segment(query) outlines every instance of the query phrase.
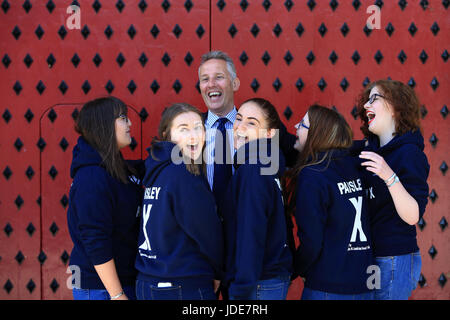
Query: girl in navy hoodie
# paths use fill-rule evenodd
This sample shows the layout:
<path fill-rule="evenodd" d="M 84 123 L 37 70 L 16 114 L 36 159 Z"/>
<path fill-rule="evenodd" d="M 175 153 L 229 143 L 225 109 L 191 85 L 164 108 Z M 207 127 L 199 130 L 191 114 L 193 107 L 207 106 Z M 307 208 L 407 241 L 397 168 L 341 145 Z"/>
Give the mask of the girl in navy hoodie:
<path fill-rule="evenodd" d="M 136 286 L 137 298 L 141 300 L 216 300 L 215 292 L 222 277 L 223 247 L 223 235 L 221 222 L 217 213 L 214 197 L 205 178 L 202 157 L 205 141 L 205 132 L 201 113 L 193 106 L 182 103 L 176 103 L 163 112 L 158 131 L 158 138 L 153 140 L 148 157 L 145 161 L 145 175 L 143 182 L 145 189 L 139 238 L 139 252 L 135 264 L 138 271 Z"/>
<path fill-rule="evenodd" d="M 294 259 L 296 272 L 306 280 L 302 296 L 303 300 L 361 300 L 369 300 L 373 298 L 373 292 L 367 287 L 368 267 L 373 264 L 369 219 L 367 208 L 366 194 L 362 181 L 362 171 L 357 158 L 351 157 L 348 149 L 352 144 L 352 131 L 343 117 L 333 110 L 317 105 L 312 105 L 300 123 L 296 126 L 298 138 L 294 147 L 300 152 L 298 162 L 288 175 L 289 211 L 294 211 L 297 225 L 300 243 Z"/>
<path fill-rule="evenodd" d="M 360 153 L 362 164 L 367 170 L 367 182 L 370 192 L 369 204 L 373 239 L 373 248 L 377 263 L 381 270 L 381 286 L 375 293 L 375 299 L 407 299 L 416 287 L 421 272 L 421 256 L 417 245 L 415 225 L 424 214 L 428 198 L 428 188 L 427 179 L 430 167 L 424 152 L 424 143 L 420 125 L 420 103 L 412 88 L 398 81 L 388 80 L 379 80 L 369 85 L 362 93 L 359 100 L 359 114 L 363 122 L 361 129 L 367 139 L 359 144 L 366 150 Z"/>
<path fill-rule="evenodd" d="M 135 175 L 137 169 L 123 159 L 120 150 L 131 143 L 130 130 L 131 123 L 127 116 L 127 106 L 117 98 L 109 97 L 94 100 L 85 104 L 77 117 L 76 130 L 81 136 L 73 150 L 73 158 L 71 166 L 71 176 L 73 180 L 69 197 L 69 207 L 67 215 L 69 232 L 74 244 L 70 259 L 70 265 L 75 283 L 73 290 L 74 299 L 88 300 L 125 299 L 135 297 L 135 283 L 136 271 L 134 267 L 136 252 L 138 225 L 137 213 L 142 197 L 141 188 Z"/>
<path fill-rule="evenodd" d="M 234 162 L 235 172 L 230 182 L 226 197 L 227 201 L 224 207 L 224 219 L 226 246 L 226 277 L 225 284 L 229 290 L 229 296 L 231 300 L 282 300 L 286 298 L 292 271 L 292 255 L 288 244 L 287 227 L 280 183 L 280 179 L 284 171 L 284 158 L 279 149 L 277 131 L 280 125 L 280 120 L 276 110 L 269 101 L 259 98 L 254 98 L 243 103 L 239 109 L 233 127 L 235 148 L 237 149 Z"/>

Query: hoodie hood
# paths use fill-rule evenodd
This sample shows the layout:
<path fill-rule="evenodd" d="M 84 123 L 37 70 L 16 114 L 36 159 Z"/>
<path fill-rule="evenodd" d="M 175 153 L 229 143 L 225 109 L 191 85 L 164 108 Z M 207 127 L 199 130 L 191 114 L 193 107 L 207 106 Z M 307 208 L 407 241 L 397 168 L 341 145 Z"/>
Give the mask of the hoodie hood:
<path fill-rule="evenodd" d="M 312 166 L 306 167 L 321 172 L 328 170 L 329 168 L 339 176 L 341 177 L 342 181 L 347 181 L 347 178 L 354 176 L 355 172 L 355 167 L 360 168 L 361 159 L 357 157 L 351 156 L 350 149 L 330 149 L 326 152 L 318 152 L 316 161 L 323 159 L 326 154 L 327 158 L 321 162 Z M 311 157 L 308 161 L 312 161 Z"/>
<path fill-rule="evenodd" d="M 262 167 L 273 168 L 277 175 L 280 177 L 284 174 L 285 168 L 285 159 L 276 140 L 263 138 L 251 141 L 240 147 L 236 152 L 234 156 L 234 166 L 236 170 L 243 164 L 257 165 Z"/>
<path fill-rule="evenodd" d="M 418 147 L 422 152 L 424 149 L 424 139 L 419 129 L 415 131 L 411 131 L 407 132 L 402 135 L 396 135 L 389 143 L 382 147 L 380 147 L 380 142 L 378 136 L 374 135 L 370 135 L 368 138 L 368 150 L 376 152 L 389 152 L 403 145 L 412 144 Z"/>
<path fill-rule="evenodd" d="M 146 149 L 149 154 L 145 162 L 145 175 L 142 183 L 146 186 L 150 186 L 162 170 L 172 163 L 171 157 L 173 149 L 176 145 L 174 143 L 166 141 L 156 142 L 152 147 Z"/>
<path fill-rule="evenodd" d="M 103 162 L 102 158 L 98 152 L 90 145 L 88 143 L 81 135 L 78 139 L 77 144 L 73 150 L 73 158 L 70 170 L 70 175 L 73 180 L 78 170 L 83 167 L 90 166 L 100 166 Z"/>
<path fill-rule="evenodd" d="M 349 155 L 350 154 L 350 150 L 348 149 L 329 149 L 329 150 L 325 152 L 318 152 L 317 155 L 317 159 L 320 159 L 328 152 L 328 155 L 330 159 L 335 160 L 343 158 Z M 308 160 L 310 161 L 313 159 L 311 158 Z"/>

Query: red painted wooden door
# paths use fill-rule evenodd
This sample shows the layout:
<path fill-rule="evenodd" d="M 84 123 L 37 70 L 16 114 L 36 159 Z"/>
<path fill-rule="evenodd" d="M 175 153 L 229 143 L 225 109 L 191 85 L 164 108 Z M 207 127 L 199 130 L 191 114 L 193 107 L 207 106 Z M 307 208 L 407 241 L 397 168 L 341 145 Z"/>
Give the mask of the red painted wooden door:
<path fill-rule="evenodd" d="M 0 90 L 2 97 L 0 104 L 0 270 L 0 299 L 72 299 L 67 284 L 67 264 L 72 245 L 67 232 L 66 218 L 71 152 L 77 137 L 73 129 L 73 118 L 84 102 L 102 95 L 114 95 L 129 103 L 134 143 L 124 156 L 131 158 L 145 157 L 147 148 L 156 131 L 162 109 L 173 102 L 187 102 L 206 110 L 197 87 L 200 55 L 214 48 L 226 51 L 234 59 L 242 85 L 236 95 L 236 105 L 254 95 L 272 100 L 291 133 L 309 105 L 315 102 L 334 107 L 346 117 L 358 139 L 360 121 L 354 116 L 355 97 L 369 81 L 388 77 L 402 81 L 414 87 L 422 102 L 422 121 L 427 154 L 431 167 L 429 180 L 430 200 L 424 218 L 418 225 L 418 238 L 423 260 L 422 275 L 412 299 L 449 299 L 450 254 L 448 225 L 450 202 L 447 192 L 449 79 L 448 50 L 450 21 L 448 11 L 449 1 L 334 1 L 293 0 L 289 1 L 173 0 L 150 1 L 146 0 L 92 0 L 66 1 L 0 0 Z M 374 3 L 381 7 L 381 29 L 364 28 L 369 15 L 365 10 Z M 71 4 L 80 6 L 81 29 L 70 30 L 66 23 L 70 15 L 66 10 Z M 299 299 L 303 285 L 298 279 L 291 287 L 288 299 Z"/>

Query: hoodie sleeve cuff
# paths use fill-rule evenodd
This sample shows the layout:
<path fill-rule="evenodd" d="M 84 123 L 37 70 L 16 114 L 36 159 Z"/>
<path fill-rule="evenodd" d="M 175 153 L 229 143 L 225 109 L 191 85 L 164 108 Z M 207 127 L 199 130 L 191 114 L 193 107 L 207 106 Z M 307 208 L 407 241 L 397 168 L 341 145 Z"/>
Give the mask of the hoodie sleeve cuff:
<path fill-rule="evenodd" d="M 96 252 L 91 252 L 89 256 L 90 259 L 93 265 L 99 265 L 107 262 L 114 258 L 113 257 L 111 250 L 106 250 L 108 249 Z"/>

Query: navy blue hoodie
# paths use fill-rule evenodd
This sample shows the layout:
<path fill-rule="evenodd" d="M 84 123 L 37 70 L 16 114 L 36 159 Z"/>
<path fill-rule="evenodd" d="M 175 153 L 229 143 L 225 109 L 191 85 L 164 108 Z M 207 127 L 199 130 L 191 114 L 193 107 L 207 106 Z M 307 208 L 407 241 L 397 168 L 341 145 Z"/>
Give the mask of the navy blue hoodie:
<path fill-rule="evenodd" d="M 366 191 L 363 185 L 362 178 L 363 173 L 357 158 L 349 156 L 348 151 L 334 149 L 330 161 L 326 160 L 319 164 L 308 166 L 301 170 L 297 180 L 296 210 L 295 217 L 297 222 L 300 245 L 297 250 L 295 260 L 296 270 L 301 276 L 306 278 L 305 287 L 320 291 L 341 294 L 357 294 L 369 291 L 366 283 L 369 276 L 367 269 L 373 262 L 369 218 L 367 207 Z M 318 154 L 320 159 L 324 154 Z"/>
<path fill-rule="evenodd" d="M 111 176 L 101 164 L 102 159 L 99 153 L 86 142 L 81 136 L 73 150 L 73 158 L 71 166 L 71 176 L 73 180 L 69 197 L 69 207 L 67 215 L 69 232 L 74 245 L 70 258 L 70 265 L 76 265 L 80 268 L 81 282 L 81 289 L 105 289 L 98 275 L 94 269 L 94 265 L 99 265 L 114 259 L 117 272 L 122 286 L 133 285 L 136 278 L 137 273 L 134 267 L 134 262 L 136 255 L 138 229 L 139 221 L 137 217 L 138 209 L 142 200 L 142 189 L 139 185 L 132 182 L 125 184 Z"/>
<path fill-rule="evenodd" d="M 168 282 L 174 281 L 202 285 L 212 285 L 212 279 L 220 279 L 223 275 L 222 267 L 223 259 L 223 237 L 222 224 L 217 213 L 214 197 L 204 175 L 195 176 L 188 171 L 184 163 L 176 164 L 172 161 L 171 154 L 176 144 L 169 142 L 158 142 L 153 148 L 154 159 L 150 153 L 145 162 L 146 172 L 143 183 L 146 188 L 143 203 L 142 215 L 139 238 L 139 253 L 136 259 L 136 267 L 139 271 L 138 278 L 142 280 Z"/>
<path fill-rule="evenodd" d="M 416 227 L 408 224 L 401 219 L 397 212 L 388 188 L 382 179 L 366 170 L 367 185 L 369 189 L 369 206 L 373 239 L 373 248 L 375 256 L 396 256 L 415 252 L 419 250 L 416 238 Z M 376 135 L 371 135 L 368 140 L 368 145 L 364 150 L 375 152 L 380 155 L 397 175 L 407 192 L 417 201 L 419 209 L 419 217 L 423 217 L 428 200 L 429 190 L 427 180 L 430 168 L 427 158 L 424 152 L 424 139 L 419 130 L 395 136 L 389 143 L 380 148 L 379 139 Z"/>
<path fill-rule="evenodd" d="M 229 294 L 240 299 L 247 299 L 259 280 L 264 280 L 279 277 L 289 277 L 292 272 L 292 254 L 288 245 L 286 220 L 281 190 L 280 179 L 285 169 L 285 163 L 284 156 L 277 147 L 271 145 L 271 138 L 249 142 L 242 147 L 235 153 L 235 172 L 229 184 L 223 213 L 224 219 L 226 246 L 226 276 L 225 285 L 229 286 Z M 269 148 L 260 152 L 258 148 L 263 140 L 268 144 Z M 276 157 L 272 159 L 271 155 L 278 156 L 278 167 Z"/>

